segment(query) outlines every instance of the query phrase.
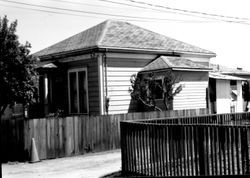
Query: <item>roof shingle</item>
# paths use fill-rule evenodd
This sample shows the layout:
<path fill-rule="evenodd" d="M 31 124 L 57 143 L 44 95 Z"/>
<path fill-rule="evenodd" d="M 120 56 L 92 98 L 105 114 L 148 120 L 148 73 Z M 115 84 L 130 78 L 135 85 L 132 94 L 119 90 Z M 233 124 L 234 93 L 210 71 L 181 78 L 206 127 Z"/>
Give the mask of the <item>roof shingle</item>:
<path fill-rule="evenodd" d="M 133 50 L 162 50 L 168 52 L 185 52 L 200 53 L 215 56 L 215 53 L 180 41 L 173 39 L 157 33 L 151 31 L 123 21 L 107 20 L 89 29 L 82 32 L 62 41 L 40 51 L 33 55 L 39 56 L 43 56 L 73 51 L 80 50 L 97 47 L 102 48 L 118 49 L 127 48 Z"/>
<path fill-rule="evenodd" d="M 171 68 L 172 69 L 179 69 L 202 70 L 209 70 L 211 69 L 203 65 L 199 64 L 196 63 L 188 59 L 181 57 L 164 56 L 160 56 L 160 57 L 156 59 L 143 68 L 140 72 L 142 72 L 158 70 Z"/>

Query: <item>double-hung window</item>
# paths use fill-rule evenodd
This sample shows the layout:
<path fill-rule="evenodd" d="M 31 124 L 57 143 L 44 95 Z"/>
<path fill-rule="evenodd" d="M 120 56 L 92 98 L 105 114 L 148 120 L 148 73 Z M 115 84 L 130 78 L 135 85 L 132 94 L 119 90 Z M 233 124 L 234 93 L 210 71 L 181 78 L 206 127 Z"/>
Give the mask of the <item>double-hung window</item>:
<path fill-rule="evenodd" d="M 82 68 L 78 69 L 72 69 L 68 71 L 68 86 L 69 106 L 69 113 L 73 114 L 76 113 L 88 113 L 88 95 L 87 76 L 87 68 Z"/>

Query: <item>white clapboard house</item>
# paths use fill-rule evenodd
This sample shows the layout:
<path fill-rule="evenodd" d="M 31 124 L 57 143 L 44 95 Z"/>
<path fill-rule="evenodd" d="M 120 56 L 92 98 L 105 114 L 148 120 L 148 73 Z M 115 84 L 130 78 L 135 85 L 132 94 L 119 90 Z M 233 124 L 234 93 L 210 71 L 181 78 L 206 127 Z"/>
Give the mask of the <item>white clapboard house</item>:
<path fill-rule="evenodd" d="M 135 103 L 131 101 L 129 90 L 131 75 L 136 73 L 154 69 L 161 72 L 165 72 L 156 68 L 155 64 L 160 63 L 165 69 L 169 68 L 175 72 L 183 76 L 185 86 L 174 100 L 173 109 L 206 108 L 206 90 L 208 87 L 208 74 L 210 58 L 215 57 L 215 53 L 165 36 L 123 21 L 108 20 L 40 51 L 34 54 L 39 58 L 40 82 L 40 98 L 41 106 L 46 114 L 51 112 L 55 112 L 59 109 L 68 114 L 80 114 L 97 115 L 123 113 L 132 112 L 136 111 Z"/>

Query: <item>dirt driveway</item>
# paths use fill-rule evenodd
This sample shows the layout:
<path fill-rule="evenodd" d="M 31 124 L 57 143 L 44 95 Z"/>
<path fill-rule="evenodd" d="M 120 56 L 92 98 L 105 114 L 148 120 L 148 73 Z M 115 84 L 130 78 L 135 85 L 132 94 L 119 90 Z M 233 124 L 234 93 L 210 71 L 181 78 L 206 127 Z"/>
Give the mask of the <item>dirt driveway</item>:
<path fill-rule="evenodd" d="M 114 150 L 110 151 L 97 153 L 92 153 L 84 155 L 77 156 L 71 157 L 46 160 L 36 163 L 10 163 L 2 165 L 2 170 L 3 178 L 33 178 L 40 177 L 45 178 L 49 177 L 50 178 L 54 177 L 59 178 L 93 178 L 98 177 L 114 172 L 121 170 L 121 154 L 120 150 Z"/>

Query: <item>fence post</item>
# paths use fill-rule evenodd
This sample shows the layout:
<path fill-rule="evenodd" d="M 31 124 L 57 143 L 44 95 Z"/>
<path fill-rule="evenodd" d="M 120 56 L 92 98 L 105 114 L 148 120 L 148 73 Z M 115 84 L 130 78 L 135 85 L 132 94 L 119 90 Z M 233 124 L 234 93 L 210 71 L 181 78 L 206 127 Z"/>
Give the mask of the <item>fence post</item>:
<path fill-rule="evenodd" d="M 250 127 L 245 128 L 247 129 L 246 137 L 248 137 L 246 139 L 247 143 L 246 154 L 247 158 L 246 156 L 246 174 L 250 174 Z"/>
<path fill-rule="evenodd" d="M 198 147 L 199 161 L 200 175 L 205 175 L 205 169 L 204 154 L 204 135 L 203 128 L 200 126 L 198 126 Z"/>
<path fill-rule="evenodd" d="M 125 148 L 126 150 L 125 146 L 126 148 L 126 138 L 127 136 L 125 131 L 126 127 L 124 127 L 125 122 L 124 124 L 124 122 L 120 122 L 120 135 L 121 143 L 120 141 L 121 145 L 120 144 L 121 148 L 121 152 L 122 168 L 122 172 L 124 176 L 126 172 L 127 171 L 126 166 L 125 164 L 129 164 L 128 163 L 125 159 L 126 156 L 128 156 L 126 151 Z"/>

